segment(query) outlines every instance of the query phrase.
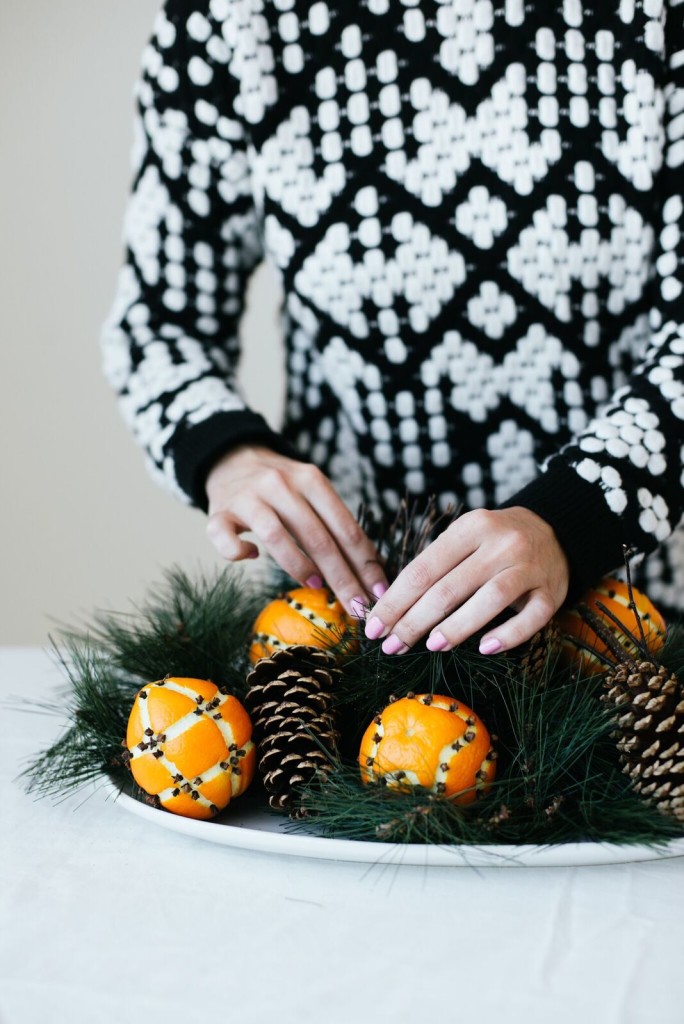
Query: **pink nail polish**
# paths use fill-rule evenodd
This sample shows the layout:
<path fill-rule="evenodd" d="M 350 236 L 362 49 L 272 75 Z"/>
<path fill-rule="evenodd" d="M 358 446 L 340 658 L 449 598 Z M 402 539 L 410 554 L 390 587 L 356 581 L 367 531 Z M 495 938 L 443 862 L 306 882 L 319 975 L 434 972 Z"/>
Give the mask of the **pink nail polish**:
<path fill-rule="evenodd" d="M 503 645 L 499 640 L 494 637 L 491 637 L 481 641 L 479 648 L 479 653 L 486 655 L 494 654 L 501 650 Z"/>
<path fill-rule="evenodd" d="M 363 597 L 358 596 L 351 599 L 350 605 L 351 609 L 351 614 L 358 619 L 364 619 L 367 612 L 367 606 Z"/>
<path fill-rule="evenodd" d="M 366 621 L 365 632 L 366 637 L 373 640 L 378 638 L 385 632 L 386 628 L 385 624 L 376 616 L 375 616 Z"/>
<path fill-rule="evenodd" d="M 315 589 L 320 589 L 323 584 L 322 578 L 318 575 L 313 575 L 305 581 L 305 586 Z"/>
<path fill-rule="evenodd" d="M 439 631 L 435 631 L 427 638 L 426 645 L 427 649 L 433 652 L 437 652 L 443 650 L 448 644 L 447 638 Z"/>
<path fill-rule="evenodd" d="M 375 597 L 379 599 L 387 592 L 388 588 L 387 584 L 383 583 L 378 583 L 372 587 L 372 592 Z"/>
<path fill-rule="evenodd" d="M 382 648 L 384 654 L 393 655 L 408 650 L 408 647 L 400 640 L 398 636 L 392 634 L 383 641 Z"/>

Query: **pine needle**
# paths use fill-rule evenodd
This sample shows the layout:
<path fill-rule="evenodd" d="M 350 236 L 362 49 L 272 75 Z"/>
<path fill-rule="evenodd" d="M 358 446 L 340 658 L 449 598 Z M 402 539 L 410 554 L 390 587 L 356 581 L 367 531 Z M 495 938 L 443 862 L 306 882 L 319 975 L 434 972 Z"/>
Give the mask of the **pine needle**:
<path fill-rule="evenodd" d="M 68 683 L 62 711 L 70 726 L 53 745 L 39 755 L 25 772 L 30 792 L 52 796 L 74 792 L 104 774 L 114 774 L 120 782 L 131 778 L 120 757 L 128 719 L 136 692 L 146 683 L 168 675 L 208 679 L 242 699 L 245 693 L 248 664 L 247 648 L 252 624 L 268 595 L 246 585 L 241 572 L 219 572 L 193 580 L 180 568 L 171 568 L 143 604 L 128 613 L 98 612 L 91 627 L 83 630 L 61 629 L 52 639 L 54 653 Z"/>
<path fill-rule="evenodd" d="M 538 677 L 526 674 L 515 655 L 480 656 L 476 637 L 451 652 L 433 654 L 420 643 L 407 655 L 388 657 L 358 629 L 355 634 L 338 635 L 337 648 L 345 666 L 335 699 L 343 741 L 328 773 L 322 773 L 298 793 L 308 816 L 290 823 L 289 828 L 345 839 L 438 844 L 501 844 L 603 841 L 622 843 L 659 843 L 684 833 L 683 827 L 637 798 L 617 762 L 611 713 L 600 701 L 601 676 L 583 677 L 559 663 L 556 651 L 549 651 Z M 132 782 L 122 757 L 127 721 L 135 695 L 143 684 L 170 675 L 210 679 L 242 700 L 247 690 L 248 652 L 253 622 L 261 608 L 277 594 L 277 586 L 248 585 L 240 572 L 230 569 L 194 579 L 173 567 L 140 606 L 127 613 L 99 612 L 89 628 L 61 630 L 52 642 L 67 684 L 65 695 L 33 710 L 62 711 L 68 726 L 56 742 L 37 756 L 25 773 L 30 792 L 59 798 L 107 774 L 130 789 Z M 357 760 L 361 735 L 375 714 L 386 706 L 391 695 L 402 697 L 410 693 L 438 693 L 469 704 L 496 737 L 498 776 L 487 794 L 466 808 L 426 790 L 399 791 L 361 781 Z M 406 505 L 384 538 L 383 558 L 396 574 L 445 525 L 433 508 L 422 518 Z M 672 627 L 660 659 L 673 671 L 684 671 L 684 628 Z"/>

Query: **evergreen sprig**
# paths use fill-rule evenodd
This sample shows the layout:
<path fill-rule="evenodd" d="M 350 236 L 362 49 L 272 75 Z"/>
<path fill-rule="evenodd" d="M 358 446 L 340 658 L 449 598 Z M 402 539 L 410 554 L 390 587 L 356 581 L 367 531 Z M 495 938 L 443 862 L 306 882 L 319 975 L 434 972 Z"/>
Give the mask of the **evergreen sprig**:
<path fill-rule="evenodd" d="M 208 679 L 220 686 L 226 686 L 238 697 L 245 694 L 248 659 L 245 640 L 258 613 L 272 594 L 254 584 L 247 585 L 241 571 L 200 574 L 195 580 L 177 566 L 165 572 L 162 583 L 152 590 L 145 601 L 130 612 L 100 612 L 95 614 L 93 626 L 84 630 L 62 630 L 59 635 L 62 640 L 71 640 L 97 652 L 123 673 L 145 682 L 167 675 Z"/>
<path fill-rule="evenodd" d="M 66 796 L 102 776 L 110 774 L 122 779 L 128 775 L 121 758 L 122 744 L 131 707 L 140 682 L 125 675 L 99 650 L 72 637 L 64 637 L 59 645 L 53 640 L 53 653 L 68 681 L 64 703 L 38 704 L 38 708 L 64 717 L 69 724 L 57 741 L 39 755 L 26 771 L 28 792 L 52 796 Z"/>
<path fill-rule="evenodd" d="M 343 740 L 339 759 L 325 777 L 312 781 L 299 795 L 310 816 L 288 826 L 342 838 L 414 843 L 513 844 L 598 840 L 626 843 L 659 843 L 683 833 L 682 826 L 647 805 L 630 790 L 628 778 L 620 772 L 613 739 L 611 713 L 599 700 L 601 676 L 582 677 L 559 663 L 556 652 L 549 651 L 540 673 L 528 676 L 516 655 L 480 656 L 476 637 L 451 652 L 431 654 L 421 645 L 403 656 L 387 657 L 358 628 L 356 636 L 341 636 L 338 647 L 344 658 L 344 671 L 336 698 Z M 37 758 L 26 773 L 31 791 L 58 797 L 107 774 L 131 785 L 122 757 L 122 745 L 134 696 L 144 683 L 170 675 L 206 678 L 244 699 L 252 625 L 258 613 L 279 588 L 249 583 L 233 568 L 193 579 L 174 567 L 141 605 L 129 613 L 102 612 L 84 629 L 59 631 L 53 643 L 68 684 L 63 703 L 44 707 L 63 712 L 68 724 L 63 735 Z M 391 695 L 402 697 L 411 692 L 443 694 L 469 704 L 497 737 L 498 775 L 488 794 L 467 808 L 420 789 L 403 792 L 361 782 L 357 759 L 361 735 L 374 715 L 387 704 Z M 390 530 L 389 552 L 395 573 L 433 536 L 438 525 L 434 517 L 417 525 L 410 516 Z M 684 629 L 673 627 L 660 659 L 674 671 L 684 670 Z M 407 528 L 412 539 L 403 543 Z"/>
<path fill-rule="evenodd" d="M 292 823 L 288 828 L 314 831 L 331 837 L 371 841 L 447 844 L 516 844 L 598 840 L 620 843 L 658 843 L 682 834 L 682 827 L 642 802 L 630 789 L 628 781 L 618 768 L 614 745 L 610 737 L 614 726 L 611 717 L 599 701 L 600 680 L 578 679 L 566 670 L 550 682 L 510 672 L 487 684 L 474 676 L 471 703 L 487 724 L 497 721 L 498 775 L 487 796 L 466 807 L 416 787 L 405 791 L 361 782 L 358 764 L 351 758 L 335 763 L 331 772 L 304 787 L 298 798 L 311 816 Z M 442 686 L 438 692 L 455 694 L 451 688 Z"/>
<path fill-rule="evenodd" d="M 144 684 L 168 675 L 208 679 L 243 699 L 248 668 L 247 642 L 253 622 L 269 593 L 253 584 L 247 587 L 240 571 L 200 574 L 195 580 L 177 566 L 166 572 L 161 582 L 141 605 L 126 613 L 97 612 L 92 625 L 83 629 L 63 628 L 52 637 L 53 652 L 68 682 L 64 703 L 39 706 L 44 710 L 62 714 L 69 724 L 62 736 L 36 758 L 26 771 L 29 791 L 45 795 L 68 794 L 107 773 L 128 784 L 130 777 L 121 757 L 127 722 L 135 695 Z"/>

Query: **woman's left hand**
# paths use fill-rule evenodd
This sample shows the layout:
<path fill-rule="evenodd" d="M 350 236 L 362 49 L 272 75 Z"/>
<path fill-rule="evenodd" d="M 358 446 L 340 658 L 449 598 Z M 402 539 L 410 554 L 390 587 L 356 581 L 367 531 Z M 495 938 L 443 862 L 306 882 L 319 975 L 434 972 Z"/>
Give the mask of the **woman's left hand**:
<path fill-rule="evenodd" d="M 382 648 L 386 654 L 402 654 L 428 633 L 427 648 L 433 651 L 444 651 L 456 646 L 484 627 L 507 608 L 515 609 L 511 617 L 485 634 L 480 641 L 480 653 L 495 654 L 514 648 L 530 638 L 549 621 L 566 597 L 569 581 L 569 568 L 567 559 L 551 526 L 530 510 L 518 506 L 499 510 L 475 510 L 463 514 L 404 569 L 370 612 L 365 628 L 366 636 L 372 639 L 384 638 Z"/>

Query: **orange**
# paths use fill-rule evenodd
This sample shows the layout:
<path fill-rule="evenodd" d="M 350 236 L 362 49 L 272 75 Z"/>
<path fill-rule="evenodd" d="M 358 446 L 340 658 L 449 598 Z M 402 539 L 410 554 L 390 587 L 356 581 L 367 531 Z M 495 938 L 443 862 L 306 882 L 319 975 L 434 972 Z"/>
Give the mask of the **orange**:
<path fill-rule="evenodd" d="M 326 588 L 299 587 L 291 590 L 272 601 L 260 612 L 253 626 L 253 638 L 250 650 L 250 661 L 255 664 L 260 658 L 269 656 L 278 650 L 291 646 L 301 644 L 323 649 L 335 646 L 352 627 L 352 622 L 335 596 Z"/>
<path fill-rule="evenodd" d="M 137 693 L 128 722 L 126 743 L 130 756 L 130 768 L 137 783 L 144 791 L 156 797 L 161 805 L 174 813 L 200 819 L 211 818 L 247 789 L 254 775 L 256 759 L 255 746 L 251 740 L 252 724 L 247 711 L 235 697 L 221 693 L 213 682 L 198 679 L 169 677 L 146 685 Z"/>
<path fill-rule="evenodd" d="M 596 587 L 586 592 L 578 603 L 587 605 L 600 619 L 607 628 L 631 654 L 637 654 L 637 649 L 630 635 L 640 641 L 641 635 L 638 619 L 630 606 L 629 590 L 626 582 L 606 576 Z M 597 674 L 606 671 L 606 662 L 599 656 L 604 655 L 613 664 L 616 659 L 592 628 L 586 624 L 577 610 L 574 608 L 557 613 L 557 621 L 564 635 L 563 645 L 565 660 L 579 667 L 586 673 Z M 655 654 L 664 646 L 666 632 L 666 624 L 661 614 L 646 595 L 636 587 L 632 587 L 634 600 L 649 651 Z M 598 606 L 599 601 L 615 616 L 624 628 L 624 634 L 617 626 Z M 583 650 L 580 644 L 588 646 L 596 654 Z"/>
<path fill-rule="evenodd" d="M 359 756 L 362 781 L 368 783 L 383 780 L 387 786 L 397 789 L 418 786 L 452 798 L 455 804 L 467 805 L 486 792 L 495 775 L 495 755 L 491 748 L 490 736 L 482 720 L 466 705 L 449 697 L 424 694 L 396 700 L 375 717 L 363 736 Z"/>

